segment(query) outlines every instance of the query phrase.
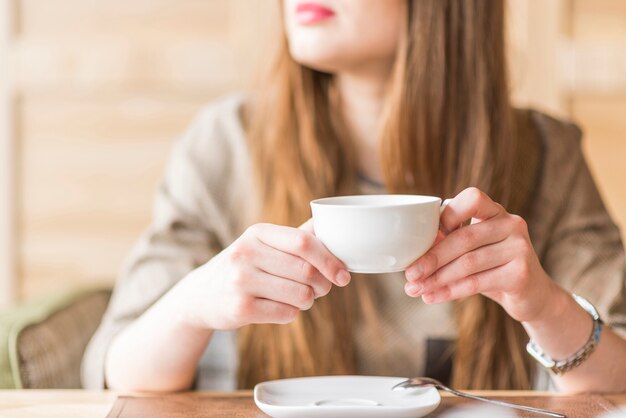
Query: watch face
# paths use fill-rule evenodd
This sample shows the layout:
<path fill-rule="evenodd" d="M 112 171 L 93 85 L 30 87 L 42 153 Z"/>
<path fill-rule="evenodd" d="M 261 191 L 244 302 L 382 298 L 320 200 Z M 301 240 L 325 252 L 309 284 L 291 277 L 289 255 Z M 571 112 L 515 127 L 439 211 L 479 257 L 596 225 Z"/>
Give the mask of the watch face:
<path fill-rule="evenodd" d="M 534 341 L 531 340 L 527 345 L 527 352 L 537 361 L 543 366 L 547 368 L 551 368 L 555 366 L 555 361 L 541 351 L 541 350 Z"/>

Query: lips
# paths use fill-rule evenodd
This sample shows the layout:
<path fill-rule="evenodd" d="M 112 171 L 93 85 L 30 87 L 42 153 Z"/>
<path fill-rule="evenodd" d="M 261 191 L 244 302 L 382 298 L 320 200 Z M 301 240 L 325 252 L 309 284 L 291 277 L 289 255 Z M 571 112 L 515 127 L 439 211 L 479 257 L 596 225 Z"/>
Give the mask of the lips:
<path fill-rule="evenodd" d="M 310 2 L 302 2 L 297 5 L 296 10 L 296 20 L 301 24 L 311 24 L 321 22 L 332 18 L 336 13 L 331 9 L 318 3 Z"/>

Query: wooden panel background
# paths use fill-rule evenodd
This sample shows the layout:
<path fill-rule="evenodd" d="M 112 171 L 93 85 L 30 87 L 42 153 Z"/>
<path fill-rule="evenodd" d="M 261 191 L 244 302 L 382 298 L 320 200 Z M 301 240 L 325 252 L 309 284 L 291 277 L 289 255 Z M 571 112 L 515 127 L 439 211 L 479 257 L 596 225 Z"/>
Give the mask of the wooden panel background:
<path fill-rule="evenodd" d="M 13 133 L 12 101 L 13 97 L 6 58 L 9 53 L 12 30 L 12 4 L 4 0 L 0 2 L 0 307 L 7 305 L 14 299 L 16 292 L 16 265 L 15 254 L 16 245 L 15 241 L 16 235 L 14 222 L 15 216 L 15 175 L 14 165 L 15 145 Z"/>
<path fill-rule="evenodd" d="M 573 119 L 580 123 L 585 132 L 584 148 L 604 198 L 612 214 L 622 229 L 622 236 L 626 239 L 626 165 L 624 161 L 626 157 L 626 0 L 575 0 L 572 4 L 572 14 L 569 44 L 570 56 L 564 66 L 567 72 L 569 100 L 568 106 Z"/>
<path fill-rule="evenodd" d="M 123 258 L 149 220 L 152 198 L 173 141 L 186 127 L 201 106 L 215 97 L 244 88 L 265 48 L 267 32 L 271 32 L 272 3 L 267 1 L 229 0 L 14 0 L 15 25 L 10 50 L 13 82 L 19 97 L 14 110 L 18 165 L 17 169 L 18 237 L 17 246 L 18 298 L 58 288 L 111 282 L 120 268 Z"/>
<path fill-rule="evenodd" d="M 12 94 L 5 92 L 1 100 L 14 104 L 10 111 L 0 110 L 9 119 L 3 130 L 12 125 L 12 148 L 0 148 L 1 162 L 15 161 L 15 171 L 4 165 L 1 175 L 14 180 L 0 183 L 0 191 L 11 190 L 12 200 L 0 205 L 0 209 L 17 208 L 12 224 L 0 224 L 0 257 L 15 252 L 16 276 L 9 268 L 0 272 L 1 305 L 13 297 L 21 298 L 60 287 L 112 282 L 126 253 L 148 221 L 153 193 L 174 138 L 181 133 L 201 105 L 220 95 L 245 88 L 271 46 L 270 38 L 277 24 L 274 0 L 2 0 L 8 45 L 0 49 L 1 59 L 9 65 Z M 586 149 L 611 209 L 621 223 L 626 222 L 626 166 L 619 160 L 626 152 L 626 2 L 621 0 L 509 0 L 513 94 L 517 103 L 536 106 L 559 115 L 574 117 L 587 130 Z"/>

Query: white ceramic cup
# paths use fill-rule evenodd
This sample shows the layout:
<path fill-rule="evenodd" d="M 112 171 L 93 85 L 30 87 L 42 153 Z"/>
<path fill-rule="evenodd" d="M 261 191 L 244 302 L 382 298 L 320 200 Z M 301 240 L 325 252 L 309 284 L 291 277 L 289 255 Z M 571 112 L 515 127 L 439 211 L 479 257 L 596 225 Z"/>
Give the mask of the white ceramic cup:
<path fill-rule="evenodd" d="M 314 230 L 316 235 L 330 251 L 346 265 L 349 271 L 360 273 L 385 273 L 403 271 L 413 262 L 427 251 L 433 244 L 438 231 L 441 199 L 437 197 L 414 195 L 393 195 L 367 195 L 334 197 L 318 199 L 311 202 Z"/>

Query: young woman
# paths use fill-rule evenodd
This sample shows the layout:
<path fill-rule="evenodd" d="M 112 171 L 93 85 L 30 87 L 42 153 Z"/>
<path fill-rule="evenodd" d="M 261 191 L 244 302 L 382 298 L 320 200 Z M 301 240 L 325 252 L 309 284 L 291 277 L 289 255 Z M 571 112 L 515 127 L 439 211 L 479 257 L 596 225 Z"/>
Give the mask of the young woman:
<path fill-rule="evenodd" d="M 177 145 L 156 199 L 153 223 L 134 250 L 116 286 L 110 307 L 86 354 L 83 375 L 86 387 L 168 391 L 196 388 L 245 388 L 263 380 L 295 376 L 356 373 L 407 376 L 432 375 L 464 388 L 547 388 L 551 382 L 564 391 L 626 391 L 626 308 L 624 254 L 618 231 L 604 208 L 581 153 L 578 128 L 533 111 L 514 110 L 509 103 L 504 50 L 504 1 L 482 0 L 314 0 L 285 0 L 282 4 L 286 40 L 263 90 L 254 95 L 223 99 L 205 108 Z M 317 239 L 308 222 L 310 200 L 318 197 L 359 193 L 412 193 L 454 197 L 443 212 L 438 242 L 402 274 L 352 275 Z M 536 356 L 561 361 L 549 372 L 525 351 L 530 337 Z M 590 307 L 570 294 L 574 291 L 595 305 L 605 325 L 594 319 Z"/>

